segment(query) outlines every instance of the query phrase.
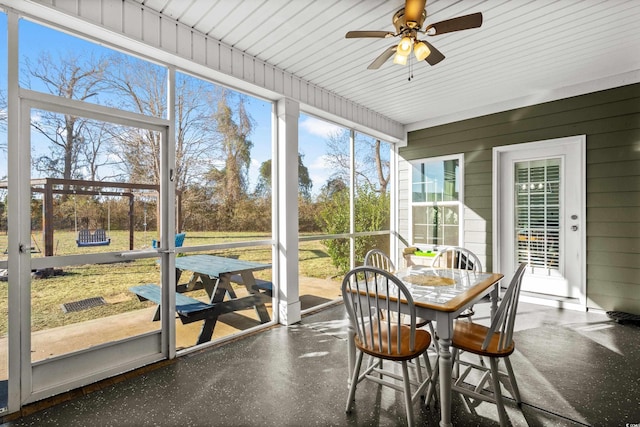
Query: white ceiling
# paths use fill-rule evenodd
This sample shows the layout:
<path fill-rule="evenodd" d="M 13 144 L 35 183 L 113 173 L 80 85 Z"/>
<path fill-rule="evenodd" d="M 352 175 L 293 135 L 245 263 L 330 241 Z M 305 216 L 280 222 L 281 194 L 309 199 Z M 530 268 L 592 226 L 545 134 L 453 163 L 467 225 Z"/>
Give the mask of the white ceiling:
<path fill-rule="evenodd" d="M 392 15 L 405 4 L 399 0 L 136 0 L 145 6 L 179 21 L 211 37 L 405 125 L 409 129 L 478 115 L 640 81 L 640 0 L 427 0 L 427 24 L 475 12 L 482 12 L 484 20 L 481 28 L 429 37 L 429 41 L 447 57 L 433 68 L 425 62 L 413 63 L 413 79 L 408 81 L 410 68 L 393 64 L 391 59 L 378 70 L 368 70 L 367 66 L 397 39 L 344 39 L 348 30 L 378 30 L 393 31 Z"/>

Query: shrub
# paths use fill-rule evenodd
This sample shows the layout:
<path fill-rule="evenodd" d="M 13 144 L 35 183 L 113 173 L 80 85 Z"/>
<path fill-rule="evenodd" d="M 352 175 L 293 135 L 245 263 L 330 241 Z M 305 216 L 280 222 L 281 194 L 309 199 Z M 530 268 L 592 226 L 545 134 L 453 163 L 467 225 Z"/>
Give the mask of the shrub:
<path fill-rule="evenodd" d="M 368 186 L 364 186 L 357 189 L 355 203 L 355 232 L 384 230 L 389 228 L 390 199 L 387 193 L 380 194 Z M 347 188 L 333 193 L 327 198 L 320 213 L 323 229 L 326 234 L 339 234 L 349 232 L 349 193 Z M 350 269 L 350 241 L 346 239 L 330 239 L 323 241 L 334 264 L 342 274 Z M 362 262 L 367 251 L 373 248 L 379 248 L 388 249 L 389 236 L 384 235 L 379 236 L 363 236 L 355 239 L 355 255 L 357 264 Z"/>

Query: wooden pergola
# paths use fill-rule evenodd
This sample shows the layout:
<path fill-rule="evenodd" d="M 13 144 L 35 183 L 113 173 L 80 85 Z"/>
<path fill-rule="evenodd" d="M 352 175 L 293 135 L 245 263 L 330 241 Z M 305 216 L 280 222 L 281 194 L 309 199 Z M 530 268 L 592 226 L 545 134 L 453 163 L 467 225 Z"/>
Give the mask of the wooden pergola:
<path fill-rule="evenodd" d="M 98 196 L 116 196 L 129 198 L 129 249 L 134 250 L 134 190 L 151 190 L 155 192 L 155 196 L 159 198 L 159 185 L 100 181 L 51 178 L 42 179 L 33 179 L 30 183 L 32 192 L 43 193 L 43 222 L 44 256 L 54 256 L 53 198 L 55 194 Z M 181 195 L 178 191 L 176 195 L 177 212 L 176 217 L 176 231 L 181 233 L 180 226 L 182 222 Z M 6 181 L 0 183 L 0 188 L 8 188 Z"/>

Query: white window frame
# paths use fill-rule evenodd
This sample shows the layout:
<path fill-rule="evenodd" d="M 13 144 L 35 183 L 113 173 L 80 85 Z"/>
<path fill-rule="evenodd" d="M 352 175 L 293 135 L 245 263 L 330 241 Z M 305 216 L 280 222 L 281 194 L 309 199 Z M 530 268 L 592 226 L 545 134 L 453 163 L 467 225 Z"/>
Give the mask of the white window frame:
<path fill-rule="evenodd" d="M 458 222 L 458 230 L 459 236 L 457 246 L 464 246 L 464 212 L 465 208 L 464 201 L 464 153 L 457 154 L 417 159 L 410 161 L 410 167 L 408 173 L 408 187 L 409 235 L 409 240 L 411 245 L 422 249 L 434 250 L 437 245 L 414 242 L 414 227 L 413 208 L 417 206 L 458 206 L 459 217 Z M 458 160 L 459 176 L 458 188 L 458 201 L 424 202 L 413 202 L 413 170 L 414 166 L 424 163 L 443 162 L 450 160 Z"/>

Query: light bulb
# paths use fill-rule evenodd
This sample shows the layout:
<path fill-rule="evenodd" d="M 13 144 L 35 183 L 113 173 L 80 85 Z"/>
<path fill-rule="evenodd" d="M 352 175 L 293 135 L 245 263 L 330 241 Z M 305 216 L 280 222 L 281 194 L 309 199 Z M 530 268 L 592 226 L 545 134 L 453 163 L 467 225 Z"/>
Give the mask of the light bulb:
<path fill-rule="evenodd" d="M 400 53 L 396 53 L 393 60 L 394 64 L 402 65 L 406 65 L 407 63 L 408 56 L 402 55 Z"/>
<path fill-rule="evenodd" d="M 411 52 L 412 40 L 408 37 L 403 37 L 397 47 L 397 54 L 407 57 Z"/>
<path fill-rule="evenodd" d="M 426 59 L 430 54 L 431 52 L 427 45 L 423 42 L 419 41 L 415 44 L 414 48 L 414 52 L 415 56 L 418 61 L 422 61 Z"/>

